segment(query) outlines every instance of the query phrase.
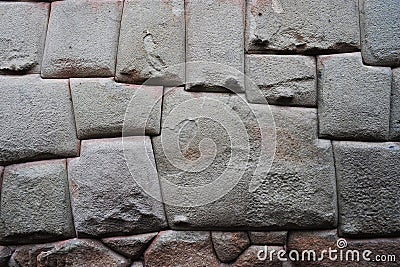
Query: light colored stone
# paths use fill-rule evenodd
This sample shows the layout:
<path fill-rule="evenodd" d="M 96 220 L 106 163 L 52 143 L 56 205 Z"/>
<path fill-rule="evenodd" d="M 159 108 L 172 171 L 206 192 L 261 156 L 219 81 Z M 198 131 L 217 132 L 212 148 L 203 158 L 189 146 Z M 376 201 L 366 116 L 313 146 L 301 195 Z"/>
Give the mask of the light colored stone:
<path fill-rule="evenodd" d="M 218 259 L 222 262 L 230 262 L 234 260 L 250 245 L 250 241 L 247 232 L 211 232 L 211 235 L 214 249 L 217 255 Z"/>
<path fill-rule="evenodd" d="M 347 53 L 349 54 L 329 55 L 318 57 L 319 85 L 319 122 L 320 136 L 325 138 L 359 140 L 386 140 L 389 136 L 390 99 L 391 89 L 391 69 L 383 67 L 371 67 L 363 65 L 360 53 Z"/>
<path fill-rule="evenodd" d="M 96 240 L 84 239 L 73 239 L 63 242 L 57 243 L 53 249 L 45 252 L 41 252 L 37 257 L 38 264 L 37 267 L 44 267 L 63 266 L 67 267 L 84 266 L 92 267 L 99 266 L 105 266 L 126 267 L 130 265 L 128 260 L 109 249 L 100 242 Z"/>
<path fill-rule="evenodd" d="M 143 262 L 141 261 L 136 261 L 132 263 L 130 267 L 144 267 L 145 266 Z"/>
<path fill-rule="evenodd" d="M 400 6 L 397 0 L 387 0 L 383 1 L 377 0 L 360 0 L 360 13 L 362 53 L 364 62 L 369 65 L 390 66 L 400 66 Z"/>
<path fill-rule="evenodd" d="M 113 236 L 157 231 L 166 227 L 166 222 L 162 203 L 147 195 L 137 183 L 138 180 L 145 179 L 151 184 L 152 194 L 157 195 L 161 198 L 157 175 L 152 154 L 151 142 L 149 137 L 125 137 L 122 142 L 122 138 L 109 139 L 87 140 L 82 141 L 81 157 L 69 161 L 68 165 L 72 203 L 75 225 L 78 236 Z M 132 167 L 129 171 L 126 159 L 127 153 Z"/>
<path fill-rule="evenodd" d="M 2 187 L 0 221 L 0 242 L 5 244 L 10 243 L 19 244 L 58 240 L 73 237 L 75 233 L 73 225 L 69 196 L 66 167 L 66 160 L 53 160 L 13 165 L 9 166 L 5 168 Z"/>
<path fill-rule="evenodd" d="M 246 55 L 246 75 L 249 80 L 246 79 L 246 96 L 249 102 L 254 103 L 264 103 L 266 98 L 269 104 L 316 107 L 317 102 L 317 89 L 316 66 L 315 58 L 313 57 L 294 55 Z M 261 90 L 262 94 L 253 91 L 256 90 Z M 265 98 L 259 99 L 263 94 Z"/>
<path fill-rule="evenodd" d="M 101 0 L 97 1 L 85 0 L 69 0 L 67 1 L 58 1 L 51 4 L 51 10 L 41 73 L 42 77 L 49 78 L 94 77 L 114 76 L 120 23 L 123 3 L 122 0 Z"/>
<path fill-rule="evenodd" d="M 117 83 L 110 78 L 74 78 L 70 80 L 71 88 L 71 93 L 76 121 L 78 138 L 83 139 L 105 137 L 112 137 L 121 136 L 124 123 L 124 137 L 128 134 L 147 135 L 155 135 L 160 133 L 161 107 L 163 87 L 133 85 Z M 128 115 L 126 119 L 124 115 Z"/>
<path fill-rule="evenodd" d="M 186 89 L 190 90 L 205 91 L 225 91 L 227 87 L 236 92 L 244 92 L 244 79 L 243 75 L 244 69 L 244 40 L 244 23 L 245 9 L 244 0 L 223 1 L 215 0 L 190 0 L 186 2 L 187 26 L 186 49 L 186 72 L 187 78 Z M 202 61 L 202 64 L 190 63 L 196 61 Z M 208 62 L 219 64 L 219 66 L 207 63 Z"/>
<path fill-rule="evenodd" d="M 144 255 L 144 261 L 147 267 L 172 266 L 188 267 L 197 266 L 218 267 L 219 263 L 213 252 L 210 234 L 209 232 L 179 231 L 173 231 L 172 230 L 160 232 L 159 234 L 146 251 Z"/>
<path fill-rule="evenodd" d="M 67 80 L 44 80 L 40 79 L 39 75 L 29 75 L 27 76 L 0 76 L 0 115 L 0 124 L 2 128 L 0 132 L 0 164 L 31 160 L 35 160 L 48 158 L 73 156 L 77 155 L 79 143 L 76 137 L 76 132 Z"/>
<path fill-rule="evenodd" d="M 265 245 L 269 244 L 278 245 L 285 245 L 286 243 L 288 231 L 275 231 L 261 232 L 257 232 L 251 231 L 253 232 L 249 232 L 249 235 L 252 245 Z"/>
<path fill-rule="evenodd" d="M 307 0 L 303 1 L 291 0 L 258 1 L 252 0 L 247 2 L 246 51 L 289 51 L 313 53 L 323 51 L 341 52 L 358 50 L 360 45 L 358 2 L 357 0 Z"/>
<path fill-rule="evenodd" d="M 0 23 L 2 30 L 0 40 L 0 72 L 5 71 L 13 71 L 28 73 L 40 73 L 40 68 L 46 35 L 48 15 L 49 11 L 49 4 L 41 3 L 35 3 L 23 2 L 19 3 L 5 2 L 0 2 Z"/>
<path fill-rule="evenodd" d="M 390 132 L 390 136 L 392 140 L 400 140 L 400 68 L 395 68 L 397 69 L 393 69 L 392 89 L 391 108 L 391 113 Z"/>
<path fill-rule="evenodd" d="M 398 179 L 400 172 L 400 143 L 374 143 L 352 142 L 334 142 L 334 148 L 338 186 L 339 208 L 339 233 L 344 236 L 358 236 L 362 237 L 367 236 L 394 236 L 400 234 L 400 205 L 399 196 L 400 186 Z"/>
<path fill-rule="evenodd" d="M 9 263 L 9 267 L 37 267 L 37 257 L 41 252 L 45 252 L 50 250 L 54 248 L 56 243 L 46 243 L 44 244 L 39 244 L 18 246 L 15 250 L 15 252 L 13 253 Z"/>
<path fill-rule="evenodd" d="M 184 83 L 185 41 L 185 32 L 184 1 L 178 0 L 158 1 L 136 0 L 126 0 L 124 5 L 119 42 L 117 62 L 117 70 L 116 77 L 118 81 L 136 83 L 141 83 L 147 80 L 146 84 L 169 85 L 178 85 Z"/>
<path fill-rule="evenodd" d="M 149 233 L 131 236 L 112 237 L 106 238 L 101 240 L 104 244 L 120 254 L 131 259 L 137 259 L 141 256 L 152 240 L 156 237 L 158 233 L 157 232 L 153 233 Z"/>

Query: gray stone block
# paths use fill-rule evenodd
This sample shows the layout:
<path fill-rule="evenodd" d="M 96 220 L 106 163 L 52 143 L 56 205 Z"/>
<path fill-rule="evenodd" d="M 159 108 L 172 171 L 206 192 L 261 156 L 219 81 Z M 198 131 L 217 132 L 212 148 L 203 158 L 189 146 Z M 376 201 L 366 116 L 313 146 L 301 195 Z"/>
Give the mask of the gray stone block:
<path fill-rule="evenodd" d="M 271 1 L 247 1 L 246 51 L 288 51 L 313 53 L 321 51 L 331 51 L 336 52 L 355 51 L 359 49 L 360 43 L 359 23 L 358 0 L 336 0 L 332 1 L 320 0 L 307 0 L 303 1 L 291 0 L 275 0 Z"/>
<path fill-rule="evenodd" d="M 146 84 L 169 85 L 179 85 L 184 83 L 185 41 L 185 32 L 184 1 L 179 0 L 161 1 L 133 0 L 127 0 L 124 4 L 124 9 L 122 18 L 117 60 L 117 68 L 116 79 L 119 81 L 133 83 L 141 83 L 147 80 Z"/>
<path fill-rule="evenodd" d="M 244 43 L 244 25 L 245 7 L 244 0 L 225 1 L 211 0 L 190 0 L 186 2 L 187 26 L 186 49 L 186 89 L 196 91 L 226 91 L 227 87 L 237 92 L 244 92 Z M 201 64 L 191 62 L 201 61 Z M 216 64 L 210 64 L 206 62 L 211 62 Z"/>
<path fill-rule="evenodd" d="M 396 68 L 398 69 L 393 69 L 392 89 L 391 102 L 391 113 L 390 132 L 390 136 L 392 140 L 400 140 L 400 68 Z"/>
<path fill-rule="evenodd" d="M 50 16 L 41 72 L 42 77 L 49 78 L 90 77 L 96 76 L 101 77 L 114 76 L 120 23 L 122 11 L 122 0 L 101 0 L 97 1 L 83 0 L 70 0 L 52 3 Z"/>
<path fill-rule="evenodd" d="M 363 65 L 360 53 L 347 53 L 349 54 L 329 55 L 318 57 L 319 85 L 319 110 L 319 124 L 320 136 L 326 138 L 354 140 L 386 140 L 389 136 L 390 99 L 391 89 L 391 69 L 383 67 L 372 67 Z"/>
<path fill-rule="evenodd" d="M 22 161 L 43 159 L 47 158 L 77 156 L 79 143 L 76 137 L 76 133 L 68 85 L 68 80 L 44 80 L 40 79 L 39 75 L 29 75 L 27 76 L 0 76 L 0 112 L 2 115 L 0 118 L 0 124 L 2 128 L 0 132 L 0 144 L 1 148 L 0 157 L 0 164 L 10 163 Z"/>
<path fill-rule="evenodd" d="M 65 160 L 54 160 L 50 161 L 44 161 L 14 165 L 6 167 L 3 180 L 1 199 L 0 226 L 0 242 L 4 244 L 10 243 L 19 244 L 58 240 L 72 237 L 75 235 L 70 204 Z"/>
<path fill-rule="evenodd" d="M 400 6 L 398 0 L 387 0 L 383 1 L 377 0 L 360 0 L 361 45 L 361 49 L 364 62 L 369 65 L 390 66 L 400 66 Z"/>
<path fill-rule="evenodd" d="M 246 55 L 246 76 L 249 80 L 246 79 L 246 96 L 249 102 L 254 103 L 264 103 L 266 98 L 268 104 L 302 106 L 315 107 L 317 103 L 317 89 L 316 66 L 315 57 L 292 55 Z M 262 95 L 266 97 L 261 99 Z"/>
<path fill-rule="evenodd" d="M 249 232 L 249 235 L 252 245 L 264 245 L 268 244 L 279 245 L 285 245 L 286 243 L 288 232 L 286 231 L 273 231 L 261 232 L 257 232 L 251 231 L 253 232 Z"/>
<path fill-rule="evenodd" d="M 46 35 L 48 15 L 49 11 L 49 4 L 41 3 L 36 3 L 22 2 L 18 3 L 6 2 L 0 2 L 0 23 L 2 30 L 0 40 L 0 72 L 5 71 L 32 73 L 40 73 L 40 68 Z"/>
<path fill-rule="evenodd" d="M 124 128 L 124 137 L 130 134 L 141 135 L 155 135 L 160 134 L 161 107 L 163 87 L 133 85 L 117 83 L 110 78 L 74 78 L 70 80 L 72 98 L 77 128 L 78 139 L 83 139 L 105 137 L 112 137 L 121 136 Z"/>
<path fill-rule="evenodd" d="M 339 234 L 345 236 L 369 236 L 373 237 L 380 236 L 396 236 L 400 235 L 400 203 L 399 198 L 400 186 L 398 179 L 400 172 L 400 143 L 374 143 L 352 142 L 334 142 L 334 149 L 337 174 L 339 206 Z"/>
<path fill-rule="evenodd" d="M 166 221 L 162 204 L 145 193 L 136 181 L 144 179 L 149 183 L 152 190 L 151 194 L 161 198 L 157 174 L 152 156 L 152 149 L 149 137 L 125 137 L 124 139 L 119 138 L 111 139 L 86 140 L 82 141 L 81 157 L 69 161 L 68 165 L 72 203 L 75 225 L 78 236 L 100 236 L 100 237 L 151 232 L 160 230 L 166 227 Z M 127 169 L 129 163 L 131 168 Z"/>

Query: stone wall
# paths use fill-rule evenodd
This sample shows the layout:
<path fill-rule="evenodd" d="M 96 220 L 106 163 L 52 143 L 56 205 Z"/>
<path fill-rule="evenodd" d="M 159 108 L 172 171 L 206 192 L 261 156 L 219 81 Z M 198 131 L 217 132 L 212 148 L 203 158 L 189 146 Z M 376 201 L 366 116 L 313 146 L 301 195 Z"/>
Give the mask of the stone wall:
<path fill-rule="evenodd" d="M 400 6 L 397 0 L 257 0 L 87 0 L 33 1 L 0 1 L 0 179 L 1 183 L 0 224 L 0 266 L 189 266 L 398 266 L 400 259 Z M 332 249 L 336 258 L 326 254 Z M 360 261 L 354 256 L 359 251 Z"/>

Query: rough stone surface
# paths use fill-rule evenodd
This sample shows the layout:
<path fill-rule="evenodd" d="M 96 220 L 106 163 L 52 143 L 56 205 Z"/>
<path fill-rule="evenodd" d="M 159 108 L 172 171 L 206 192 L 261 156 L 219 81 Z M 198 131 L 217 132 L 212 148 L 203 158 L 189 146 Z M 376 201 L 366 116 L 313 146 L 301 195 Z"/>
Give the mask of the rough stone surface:
<path fill-rule="evenodd" d="M 274 260 L 265 259 L 261 258 L 265 255 L 263 253 L 259 253 L 259 251 L 265 251 L 265 246 L 250 246 L 247 250 L 242 253 L 239 257 L 231 266 L 234 267 L 264 267 L 268 266 L 275 267 L 279 267 L 283 266 L 281 261 L 277 260 L 276 253 L 275 255 L 273 259 Z M 267 247 L 269 249 L 277 251 L 283 250 L 283 247 L 271 246 Z M 261 259 L 258 258 L 258 255 L 260 255 Z"/>
<path fill-rule="evenodd" d="M 0 246 L 0 266 L 3 267 L 7 267 L 10 259 L 14 251 L 14 248 L 10 247 Z"/>
<path fill-rule="evenodd" d="M 47 158 L 75 156 L 77 153 L 79 143 L 76 137 L 75 125 L 73 115 L 67 80 L 43 80 L 37 75 L 30 75 L 26 76 L 0 76 L 0 91 L 2 92 L 0 96 L 0 124 L 2 127 L 0 134 L 0 164 L 10 163 L 35 159 L 35 160 Z"/>
<path fill-rule="evenodd" d="M 400 172 L 399 166 L 400 162 L 400 143 L 373 143 L 351 142 L 334 142 L 334 148 L 338 185 L 339 211 L 339 233 L 344 236 L 395 236 L 400 234 L 400 203 L 399 198 L 400 186 L 398 179 Z"/>
<path fill-rule="evenodd" d="M 304 106 L 315 107 L 317 104 L 317 90 L 316 65 L 315 58 L 311 57 L 294 55 L 246 55 L 246 74 L 250 81 L 246 81 L 246 96 L 249 102 L 254 103 L 263 103 L 266 99 L 269 104 L 296 106 Z M 254 93 L 254 90 L 260 90 L 265 99 L 258 99 L 261 94 Z"/>
<path fill-rule="evenodd" d="M 0 23 L 2 30 L 0 40 L 0 72 L 5 71 L 13 71 L 29 73 L 40 73 L 40 65 L 42 58 L 46 33 L 49 8 L 49 4 L 41 3 L 30 3 L 22 2 L 20 3 L 0 2 Z"/>
<path fill-rule="evenodd" d="M 391 139 L 396 140 L 400 140 L 400 68 L 396 68 L 398 69 L 393 69 L 392 91 L 391 108 L 391 118 L 390 133 Z"/>
<path fill-rule="evenodd" d="M 144 254 L 144 260 L 147 267 L 172 266 L 188 267 L 197 266 L 218 267 L 219 263 L 213 252 L 211 237 L 209 232 L 192 232 L 174 231 L 170 230 L 161 232 L 159 234 Z"/>
<path fill-rule="evenodd" d="M 40 253 L 37 257 L 38 264 L 37 267 L 44 267 L 63 266 L 67 267 L 82 266 L 92 267 L 103 266 L 125 267 L 130 265 L 128 260 L 109 249 L 100 242 L 96 240 L 82 239 L 73 239 L 63 242 L 57 243 L 52 250 Z"/>
<path fill-rule="evenodd" d="M 184 83 L 185 42 L 185 32 L 184 1 L 177 0 L 159 1 L 135 0 L 127 0 L 124 5 L 118 51 L 116 77 L 118 81 L 137 83 L 141 83 L 151 78 L 146 84 L 171 85 L 178 85 Z"/>
<path fill-rule="evenodd" d="M 360 53 L 347 53 L 349 54 L 329 55 L 318 57 L 319 84 L 319 122 L 320 136 L 325 138 L 355 140 L 386 140 L 389 136 L 390 99 L 391 89 L 391 69 L 383 67 L 371 67 L 363 65 Z"/>
<path fill-rule="evenodd" d="M 114 76 L 120 23 L 123 3 L 122 0 L 101 0 L 97 1 L 85 0 L 71 0 L 67 1 L 61 1 L 52 3 L 41 73 L 42 77 L 51 78 L 86 77 L 91 77 L 96 76 L 100 77 L 109 76 Z"/>
<path fill-rule="evenodd" d="M 17 247 L 12 255 L 12 256 L 9 263 L 9 267 L 37 267 L 37 257 L 41 252 L 45 252 L 50 250 L 54 248 L 55 244 L 56 243 L 46 243 L 44 244 L 26 245 Z"/>
<path fill-rule="evenodd" d="M 216 252 L 217 256 L 221 262 L 230 262 L 234 260 L 250 245 L 250 241 L 247 232 L 211 232 L 212 240 L 215 252 Z"/>
<path fill-rule="evenodd" d="M 400 6 L 397 0 L 388 0 L 384 1 L 374 0 L 360 0 L 361 9 L 360 13 L 361 33 L 361 44 L 363 59 L 366 64 L 384 66 L 400 66 Z"/>
<path fill-rule="evenodd" d="M 66 160 L 54 160 L 7 166 L 5 170 L 2 188 L 1 201 L 0 226 L 0 243 L 14 243 L 16 244 L 49 241 L 60 239 L 73 237 L 75 233 L 73 225 L 69 197 L 66 168 Z"/>
<path fill-rule="evenodd" d="M 244 0 L 225 1 L 213 0 L 190 0 L 186 2 L 187 25 L 186 54 L 186 72 L 187 78 L 186 88 L 190 90 L 211 91 L 218 91 L 230 89 L 240 92 L 244 92 L 244 60 L 243 45 L 244 33 L 243 33 L 245 9 Z M 194 61 L 212 62 L 221 65 L 207 64 L 190 64 Z"/>
<path fill-rule="evenodd" d="M 76 121 L 78 138 L 82 139 L 104 137 L 114 137 L 122 135 L 123 125 L 126 133 L 153 135 L 160 133 L 161 108 L 161 99 L 163 91 L 163 87 L 131 85 L 118 83 L 109 78 L 93 78 L 91 79 L 75 78 L 70 80 L 71 86 L 71 91 Z M 132 109 L 136 109 L 135 116 L 129 116 L 134 114 Z M 128 115 L 126 119 L 124 115 Z M 132 108 L 128 109 L 129 105 Z"/>
<path fill-rule="evenodd" d="M 141 261 L 136 261 L 132 263 L 130 267 L 144 267 L 145 266 L 143 262 Z"/>
<path fill-rule="evenodd" d="M 290 0 L 275 0 L 271 1 L 247 1 L 246 47 L 247 51 L 287 51 L 304 52 L 333 51 L 337 52 L 350 51 L 354 51 L 358 49 L 360 45 L 358 2 L 357 0 L 336 0 L 332 1 L 318 0 L 308 0 L 304 1 Z"/>
<path fill-rule="evenodd" d="M 279 245 L 283 245 L 286 243 L 288 231 L 275 231 L 261 232 L 257 232 L 251 231 L 253 232 L 249 232 L 249 235 L 252 245 L 264 245 L 268 244 Z"/>
<path fill-rule="evenodd" d="M 101 239 L 104 244 L 120 254 L 124 256 L 132 259 L 136 259 L 140 257 L 150 243 L 158 233 L 157 232 L 153 233 L 150 233 L 138 235 L 122 237 L 113 237 Z"/>
<path fill-rule="evenodd" d="M 121 235 L 157 231 L 167 226 L 162 204 L 146 194 L 135 181 L 146 178 L 152 183 L 158 182 L 151 187 L 153 195 L 160 195 L 157 173 L 153 165 L 152 149 L 149 137 L 127 137 L 123 139 L 124 146 L 121 138 L 82 141 L 81 158 L 71 159 L 68 163 L 73 212 L 78 236 L 104 236 Z M 130 174 L 125 158 L 126 154 L 130 155 L 129 159 L 133 165 Z M 148 154 L 144 154 L 145 148 Z"/>

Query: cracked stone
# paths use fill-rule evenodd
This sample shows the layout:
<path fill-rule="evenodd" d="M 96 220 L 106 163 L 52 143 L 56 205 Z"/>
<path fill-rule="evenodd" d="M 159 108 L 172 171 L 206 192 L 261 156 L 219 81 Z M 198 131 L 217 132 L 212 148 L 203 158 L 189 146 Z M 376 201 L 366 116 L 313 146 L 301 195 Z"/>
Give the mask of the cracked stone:
<path fill-rule="evenodd" d="M 213 243 L 214 249 L 218 257 L 221 262 L 230 262 L 234 260 L 250 245 L 250 241 L 248 236 L 246 232 L 211 232 L 212 241 Z"/>

